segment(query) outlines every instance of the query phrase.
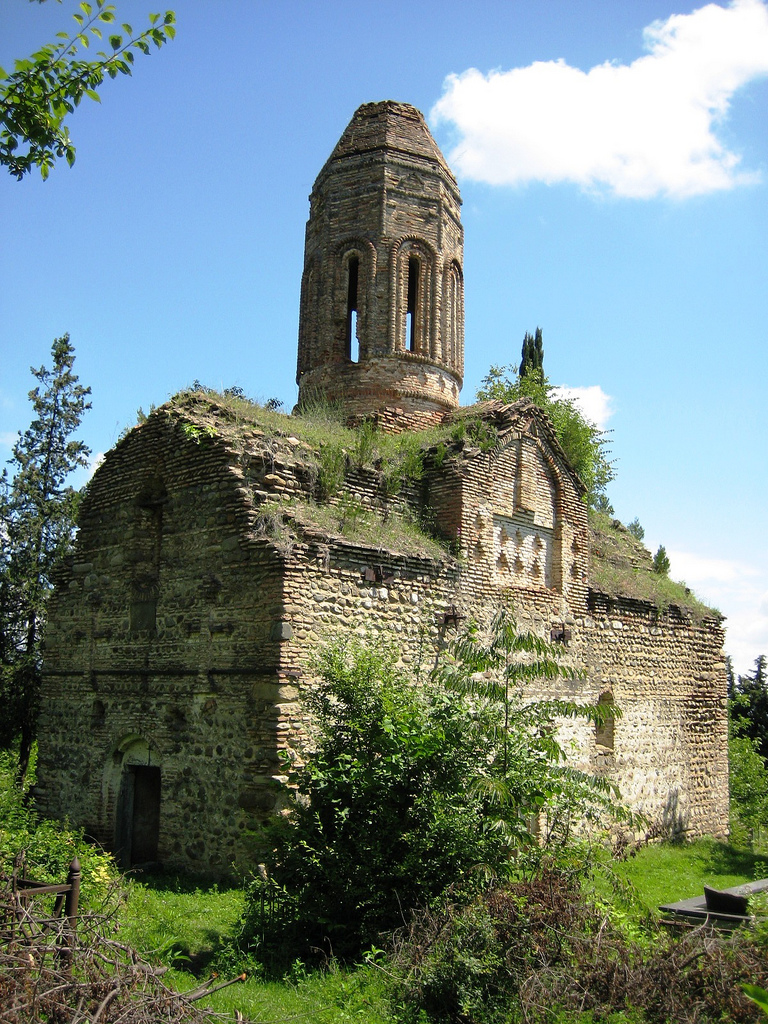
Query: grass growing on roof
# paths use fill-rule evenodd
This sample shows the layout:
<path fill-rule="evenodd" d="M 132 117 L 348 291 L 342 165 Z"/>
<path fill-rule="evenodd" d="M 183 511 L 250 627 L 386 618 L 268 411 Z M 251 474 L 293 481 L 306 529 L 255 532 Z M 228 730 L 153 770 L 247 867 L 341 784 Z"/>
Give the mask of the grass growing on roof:
<path fill-rule="evenodd" d="M 674 581 L 653 571 L 651 553 L 618 521 L 602 513 L 589 510 L 590 540 L 589 582 L 592 587 L 613 597 L 624 597 L 649 602 L 663 612 L 673 605 L 690 614 L 695 621 L 718 616 L 718 611 L 702 603 L 684 583 Z"/>

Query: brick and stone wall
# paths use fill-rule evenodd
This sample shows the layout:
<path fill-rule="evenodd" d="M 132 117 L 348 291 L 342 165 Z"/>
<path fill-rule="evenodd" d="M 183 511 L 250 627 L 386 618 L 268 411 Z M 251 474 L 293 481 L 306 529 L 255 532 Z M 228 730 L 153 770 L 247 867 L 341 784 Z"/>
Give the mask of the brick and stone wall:
<path fill-rule="evenodd" d="M 579 487 L 543 423 L 524 406 L 502 414 L 498 442 L 490 452 L 457 443 L 443 458 L 431 457 L 426 478 L 388 501 L 388 514 L 425 502 L 460 554 L 436 559 L 351 540 L 290 517 L 295 499 L 317 497 L 317 475 L 304 442 L 290 435 L 272 439 L 255 430 L 248 444 L 229 442 L 222 430 L 210 437 L 192 414 L 175 419 L 161 409 L 114 448 L 92 481 L 82 514 L 75 555 L 61 575 L 50 608 L 39 763 L 39 806 L 46 815 L 67 816 L 108 847 L 126 850 L 126 778 L 144 786 L 148 769 L 160 769 L 159 828 L 156 857 L 168 866 L 223 875 L 253 859 L 249 831 L 285 805 L 286 761 L 303 757 L 311 725 L 302 706 L 302 689 L 315 684 L 311 659 L 322 643 L 350 634 L 383 639 L 396 647 L 405 670 L 424 678 L 456 634 L 445 613 L 454 610 L 486 627 L 502 603 L 513 610 L 520 626 L 544 637 L 564 633 L 563 658 L 587 678 L 552 683 L 525 697 L 563 696 L 590 701 L 612 698 L 623 713 L 606 731 L 575 722 L 564 726 L 575 764 L 613 777 L 629 804 L 686 835 L 726 835 L 728 797 L 725 680 L 720 622 L 700 622 L 635 601 L 610 599 L 588 588 L 586 513 Z M 380 473 L 350 467 L 345 491 L 373 509 L 381 506 Z M 290 540 L 265 533 L 260 508 L 283 509 Z"/>
<path fill-rule="evenodd" d="M 293 682 L 281 673 L 279 661 L 282 590 L 279 558 L 269 544 L 250 535 L 243 483 L 217 441 L 194 442 L 162 415 L 132 433 L 108 455 L 83 504 L 76 556 L 59 578 L 50 609 L 45 662 L 45 692 L 41 718 L 38 803 L 43 814 L 68 815 L 104 845 L 115 848 L 120 778 L 126 764 L 161 767 L 161 799 L 158 859 L 202 871 L 226 872 L 244 853 L 243 835 L 254 810 L 272 811 L 279 792 L 262 784 L 281 770 L 277 752 L 289 730 L 280 707 Z"/>

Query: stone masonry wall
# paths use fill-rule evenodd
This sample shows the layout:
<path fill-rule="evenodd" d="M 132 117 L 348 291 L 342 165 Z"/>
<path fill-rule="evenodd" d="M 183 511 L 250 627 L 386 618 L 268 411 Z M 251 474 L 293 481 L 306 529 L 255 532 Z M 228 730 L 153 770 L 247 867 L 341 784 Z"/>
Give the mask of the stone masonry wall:
<path fill-rule="evenodd" d="M 125 776 L 155 766 L 161 775 L 157 858 L 168 866 L 223 876 L 252 862 L 254 851 L 247 832 L 285 805 L 287 777 L 281 755 L 302 759 L 311 729 L 300 694 L 315 683 L 311 659 L 323 642 L 352 634 L 394 643 L 405 670 L 425 677 L 456 633 L 446 613 L 455 610 L 485 627 L 502 604 L 513 609 L 520 626 L 546 638 L 561 635 L 565 662 L 586 670 L 586 679 L 557 682 L 525 697 L 563 696 L 592 702 L 610 696 L 623 712 L 608 731 L 570 722 L 563 727 L 576 765 L 611 775 L 631 805 L 689 835 L 726 835 L 728 800 L 725 689 L 721 628 L 717 622 L 694 623 L 672 610 L 662 616 L 648 604 L 610 600 L 588 589 L 586 578 L 586 513 L 576 482 L 533 420 L 505 428 L 493 452 L 467 448 L 432 466 L 421 486 L 406 487 L 387 507 L 394 516 L 401 504 L 428 501 L 444 534 L 463 552 L 459 561 L 410 556 L 326 534 L 309 523 L 295 524 L 290 542 L 272 543 L 261 526 L 261 504 L 291 509 L 291 499 L 316 493 L 317 480 L 297 438 L 259 439 L 245 452 L 159 412 L 116 447 L 95 476 L 83 507 L 75 558 L 60 576 L 50 609 L 39 761 L 38 805 L 45 814 L 68 817 L 108 847 L 123 844 Z M 380 474 L 355 468 L 348 471 L 345 492 L 373 507 L 382 507 Z"/>
<path fill-rule="evenodd" d="M 59 579 L 50 611 L 40 735 L 38 802 L 43 813 L 69 817 L 110 848 L 117 842 L 119 788 L 123 768 L 131 763 L 161 767 L 161 798 L 158 858 L 167 864 L 220 873 L 246 855 L 245 825 L 275 809 L 279 791 L 261 785 L 281 770 L 277 752 L 289 727 L 279 709 L 292 681 L 278 671 L 282 593 L 279 559 L 267 543 L 250 535 L 243 483 L 217 442 L 205 437 L 196 444 L 160 415 L 133 434 L 107 456 L 83 506 L 76 558 Z"/>
<path fill-rule="evenodd" d="M 614 722 L 611 744 L 591 725 L 575 722 L 562 723 L 562 739 L 571 746 L 572 763 L 586 770 L 603 772 L 619 784 L 624 800 L 651 819 L 689 836 L 727 834 L 728 778 L 721 629 L 715 621 L 695 625 L 672 612 L 659 616 L 654 608 L 635 602 L 606 602 L 599 594 L 591 594 L 593 609 L 574 615 L 565 613 L 558 595 L 508 587 L 475 592 L 473 581 L 447 565 L 386 557 L 374 550 L 336 547 L 298 552 L 286 573 L 286 615 L 292 626 L 292 638 L 283 645 L 283 658 L 300 680 L 297 705 L 289 710 L 293 721 L 300 717 L 300 687 L 313 684 L 310 654 L 323 643 L 349 634 L 394 641 L 405 670 L 427 674 L 456 633 L 444 615 L 454 605 L 467 610 L 484 626 L 503 603 L 512 609 L 520 626 L 547 638 L 565 625 L 570 637 L 563 647 L 563 661 L 587 672 L 586 678 L 547 683 L 523 696 L 533 699 L 559 697 L 593 703 L 609 693 L 623 714 Z M 366 582 L 362 572 L 375 561 L 395 577 L 387 582 Z"/>

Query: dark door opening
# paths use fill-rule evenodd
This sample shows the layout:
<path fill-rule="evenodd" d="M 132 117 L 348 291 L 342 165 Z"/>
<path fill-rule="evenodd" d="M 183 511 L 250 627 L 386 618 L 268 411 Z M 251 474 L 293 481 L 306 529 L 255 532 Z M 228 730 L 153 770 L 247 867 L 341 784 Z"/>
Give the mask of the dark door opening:
<path fill-rule="evenodd" d="M 128 765 L 123 774 L 119 800 L 116 827 L 116 851 L 123 869 L 157 861 L 160 817 L 161 767 Z"/>

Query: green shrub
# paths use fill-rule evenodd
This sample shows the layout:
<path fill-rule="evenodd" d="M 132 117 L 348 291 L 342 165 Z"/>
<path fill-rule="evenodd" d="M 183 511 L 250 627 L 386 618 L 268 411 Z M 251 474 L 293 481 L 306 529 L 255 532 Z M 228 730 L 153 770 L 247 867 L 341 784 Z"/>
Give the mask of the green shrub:
<path fill-rule="evenodd" d="M 354 957 L 420 906 L 427 905 L 452 885 L 514 874 L 539 861 L 545 848 L 558 852 L 569 838 L 571 822 L 617 808 L 615 788 L 603 780 L 584 776 L 563 764 L 564 754 L 554 734 L 555 718 L 583 715 L 595 721 L 617 708 L 583 706 L 561 701 L 528 703 L 517 692 L 518 684 L 569 672 L 553 661 L 550 645 L 529 634 L 518 634 L 512 620 L 500 614 L 485 645 L 473 631 L 456 644 L 448 664 L 417 686 L 396 669 L 394 652 L 353 640 L 327 648 L 318 661 L 321 684 L 304 699 L 319 726 L 315 751 L 294 777 L 298 787 L 290 815 L 269 827 L 263 841 L 270 852 L 265 873 L 255 881 L 248 896 L 241 937 L 243 948 L 259 951 L 269 967 L 281 969 L 297 957 L 305 959 L 313 946 L 343 958 Z M 546 824 L 542 835 L 535 830 L 541 820 Z"/>
<path fill-rule="evenodd" d="M 476 746 L 474 730 L 466 729 L 470 711 L 466 702 L 429 685 L 416 689 L 395 670 L 393 652 L 352 642 L 326 650 L 318 666 L 324 683 L 307 700 L 321 726 L 317 749 L 297 776 L 298 792 L 291 818 L 277 823 L 268 835 L 274 849 L 269 880 L 256 880 L 249 894 L 241 941 L 248 945 L 264 943 L 266 957 L 277 957 L 283 965 L 315 946 L 343 957 L 356 956 L 384 930 L 394 928 L 411 908 L 440 894 L 444 888 L 480 861 L 498 861 L 502 846 L 497 836 L 484 827 L 482 799 L 466 787 L 483 753 Z"/>
<path fill-rule="evenodd" d="M 32 806 L 25 802 L 25 793 L 19 789 L 16 780 L 18 760 L 14 752 L 3 750 L 0 754 L 0 871 L 10 873 L 17 858 L 23 856 L 25 877 L 51 884 L 66 882 L 70 864 L 75 857 L 79 859 L 82 873 L 81 892 L 81 905 L 87 909 L 99 908 L 118 877 L 118 873 L 110 856 L 85 840 L 82 830 L 72 829 L 68 824 L 40 818 Z M 31 761 L 29 776 L 34 777 L 34 765 Z"/>
<path fill-rule="evenodd" d="M 768 767 L 758 751 L 759 741 L 746 737 L 735 736 L 729 740 L 730 814 L 730 824 L 731 840 L 735 843 L 749 845 L 768 824 Z"/>

